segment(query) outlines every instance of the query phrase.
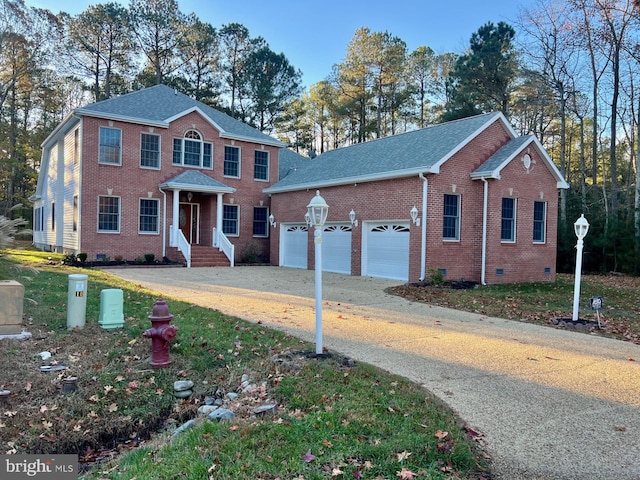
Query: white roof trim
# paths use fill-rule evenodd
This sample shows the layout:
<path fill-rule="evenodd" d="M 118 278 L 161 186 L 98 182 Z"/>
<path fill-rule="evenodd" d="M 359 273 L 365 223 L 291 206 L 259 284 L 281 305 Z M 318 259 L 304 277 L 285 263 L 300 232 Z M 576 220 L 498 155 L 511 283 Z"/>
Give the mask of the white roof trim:
<path fill-rule="evenodd" d="M 282 147 L 286 147 L 286 144 L 274 139 L 263 138 L 259 139 L 254 137 L 250 137 L 228 133 L 219 125 L 208 116 L 197 106 L 192 107 L 164 120 L 168 124 L 191 113 L 196 112 L 201 116 L 217 130 L 220 132 L 220 137 L 225 138 L 253 143 Z"/>
<path fill-rule="evenodd" d="M 488 175 L 487 172 L 471 174 L 471 179 L 484 179 L 488 178 L 497 179 L 501 178 L 500 172 L 513 160 L 523 152 L 527 148 L 533 144 L 534 148 L 537 150 L 546 166 L 551 172 L 556 179 L 557 183 L 557 188 L 562 189 L 568 189 L 569 185 L 564 179 L 562 175 L 549 155 L 540 142 L 534 135 L 529 140 L 525 142 Z"/>
<path fill-rule="evenodd" d="M 411 177 L 420 174 L 435 174 L 439 173 L 439 168 L 431 169 L 420 168 L 416 168 L 401 170 L 390 171 L 363 176 L 359 176 L 347 177 L 316 182 L 310 182 L 280 187 L 269 187 L 263 190 L 264 193 L 271 194 L 322 188 L 336 186 L 371 182 L 376 181 L 397 179 L 398 178 Z"/>

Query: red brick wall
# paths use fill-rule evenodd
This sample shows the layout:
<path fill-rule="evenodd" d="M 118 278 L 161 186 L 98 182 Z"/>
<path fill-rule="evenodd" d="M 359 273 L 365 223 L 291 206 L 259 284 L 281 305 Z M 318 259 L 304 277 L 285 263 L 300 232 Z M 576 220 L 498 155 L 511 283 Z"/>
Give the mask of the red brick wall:
<path fill-rule="evenodd" d="M 212 177 L 226 185 L 237 189 L 235 193 L 224 195 L 222 202 L 240 205 L 240 236 L 230 238 L 236 246 L 236 260 L 240 261 L 247 245 L 255 241 L 268 255 L 268 239 L 253 238 L 253 206 L 269 206 L 269 197 L 261 191 L 276 181 L 278 168 L 278 148 L 270 146 L 263 146 L 270 154 L 270 182 L 254 181 L 254 150 L 262 148 L 260 144 L 220 138 L 219 132 L 198 114 L 194 112 L 173 122 L 168 129 L 154 128 L 135 124 L 85 117 L 83 121 L 81 220 L 81 251 L 88 253 L 88 259 L 93 260 L 100 252 L 113 259 L 118 255 L 129 261 L 147 253 L 154 253 L 157 259 L 162 256 L 163 213 L 161 213 L 160 235 L 138 234 L 139 198 L 148 198 L 148 191 L 153 199 L 160 199 L 161 211 L 164 204 L 159 185 L 188 168 L 172 165 L 173 137 L 183 137 L 186 130 L 195 129 L 201 133 L 205 142 L 212 142 L 214 151 L 213 170 L 198 169 L 203 173 Z M 121 220 L 120 233 L 97 233 L 97 195 L 108 195 L 108 189 L 112 189 L 112 195 L 121 197 Z M 98 164 L 99 126 L 106 126 L 122 129 L 122 166 L 115 166 Z M 212 245 L 211 230 L 216 223 L 217 199 L 215 195 L 194 192 L 192 202 L 200 203 L 200 244 Z M 140 144 L 140 132 L 161 134 L 161 170 L 139 168 Z M 240 147 L 241 157 L 241 179 L 223 177 L 224 145 L 233 145 Z M 168 229 L 172 221 L 173 192 L 167 191 L 167 232 L 166 244 L 168 248 Z M 180 199 L 186 201 L 187 192 L 183 191 Z"/>
<path fill-rule="evenodd" d="M 557 194 L 556 181 L 532 147 L 530 153 L 535 162 L 528 174 L 519 158 L 514 159 L 501 173 L 501 180 L 489 180 L 486 279 L 487 283 L 504 283 L 555 280 L 555 270 L 557 209 Z M 442 165 L 438 174 L 428 175 L 427 242 L 426 269 L 446 269 L 447 279 L 481 281 L 482 255 L 482 224 L 484 183 L 480 180 L 472 180 L 469 175 L 510 139 L 500 122 L 496 122 Z M 352 275 L 361 275 L 362 221 L 409 220 L 409 211 L 415 204 L 422 218 L 422 195 L 423 181 L 416 175 L 406 178 L 323 188 L 319 192 L 329 205 L 328 222 L 348 221 L 351 209 L 355 210 L 360 225 L 352 229 Z M 279 223 L 303 223 L 306 206 L 315 194 L 315 189 L 272 195 L 272 210 Z M 460 241 L 443 241 L 443 202 L 445 193 L 460 195 Z M 505 244 L 500 242 L 501 208 L 502 197 L 510 193 L 517 199 L 517 243 Z M 547 242 L 541 245 L 534 245 L 532 241 L 533 223 L 533 202 L 541 198 L 547 202 Z M 421 271 L 420 264 L 422 227 L 411 224 L 410 243 L 409 282 L 418 281 Z M 271 263 L 277 265 L 279 256 L 279 229 L 271 229 Z M 308 268 L 314 268 L 313 232 L 309 231 Z M 497 268 L 504 269 L 504 275 L 496 276 Z M 550 268 L 552 273 L 544 273 L 544 268 Z"/>

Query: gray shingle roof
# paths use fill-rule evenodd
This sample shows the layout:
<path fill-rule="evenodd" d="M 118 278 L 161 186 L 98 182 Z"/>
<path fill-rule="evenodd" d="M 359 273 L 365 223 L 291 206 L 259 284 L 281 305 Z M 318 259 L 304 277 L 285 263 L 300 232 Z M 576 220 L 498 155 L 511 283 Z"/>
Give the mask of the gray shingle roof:
<path fill-rule="evenodd" d="M 197 170 L 187 170 L 164 182 L 160 186 L 161 188 L 174 189 L 186 189 L 200 192 L 221 193 L 232 193 L 236 191 L 236 189 L 228 186 L 212 178 Z"/>
<path fill-rule="evenodd" d="M 499 178 L 500 171 L 512 158 L 516 154 L 525 146 L 533 140 L 533 135 L 514 138 L 496 152 L 472 173 L 472 178 L 486 177 Z"/>
<path fill-rule="evenodd" d="M 278 179 L 280 180 L 300 168 L 304 168 L 310 160 L 310 159 L 299 154 L 287 148 L 280 148 L 278 157 L 279 165 Z"/>
<path fill-rule="evenodd" d="M 501 113 L 489 113 L 436 125 L 414 131 L 328 151 L 311 160 L 303 167 L 291 172 L 274 185 L 265 189 L 265 193 L 273 193 L 326 186 L 388 178 L 394 178 L 428 172 L 437 173 L 441 164 L 449 158 L 482 130 L 495 121 L 501 119 L 509 129 Z"/>
<path fill-rule="evenodd" d="M 166 127 L 170 121 L 198 108 L 221 132 L 221 136 L 243 140 L 247 140 L 270 145 L 283 146 L 283 143 L 242 122 L 237 120 L 226 114 L 175 90 L 165 85 L 157 85 L 89 105 L 75 110 L 80 114 L 110 118 L 140 123 L 155 124 Z"/>

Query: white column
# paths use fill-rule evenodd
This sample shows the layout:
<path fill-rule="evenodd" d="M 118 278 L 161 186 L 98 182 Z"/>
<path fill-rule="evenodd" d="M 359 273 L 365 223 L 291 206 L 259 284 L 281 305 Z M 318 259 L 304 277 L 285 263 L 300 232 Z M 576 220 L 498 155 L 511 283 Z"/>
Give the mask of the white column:
<path fill-rule="evenodd" d="M 217 193 L 217 202 L 216 225 L 216 237 L 214 240 L 214 245 L 219 247 L 219 243 L 218 236 L 222 232 L 223 220 L 223 193 Z"/>
<path fill-rule="evenodd" d="M 170 246 L 175 247 L 177 246 L 177 232 L 179 228 L 179 196 L 180 190 L 173 190 L 173 207 L 172 218 L 171 237 L 170 242 L 171 240 Z"/>

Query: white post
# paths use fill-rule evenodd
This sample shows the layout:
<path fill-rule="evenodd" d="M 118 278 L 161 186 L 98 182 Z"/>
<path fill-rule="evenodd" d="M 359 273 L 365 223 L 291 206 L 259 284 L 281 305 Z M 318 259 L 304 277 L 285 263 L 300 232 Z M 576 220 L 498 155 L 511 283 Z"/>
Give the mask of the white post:
<path fill-rule="evenodd" d="M 581 277 L 582 259 L 583 246 L 584 244 L 583 240 L 589 229 L 589 224 L 583 213 L 580 218 L 574 223 L 574 230 L 578 240 L 576 247 L 577 251 L 576 256 L 575 279 L 572 320 L 577 322 L 578 318 L 579 302 Z"/>
<path fill-rule="evenodd" d="M 316 347 L 316 354 L 323 354 L 322 327 L 322 230 L 323 226 L 315 226 L 314 236 L 315 244 L 315 289 L 316 329 L 315 337 Z"/>
<path fill-rule="evenodd" d="M 576 248 L 577 248 L 576 260 L 575 275 L 574 295 L 573 304 L 573 312 L 572 321 L 578 321 L 579 300 L 581 283 L 581 275 L 582 257 L 583 245 L 584 241 L 580 238 L 577 242 Z"/>

